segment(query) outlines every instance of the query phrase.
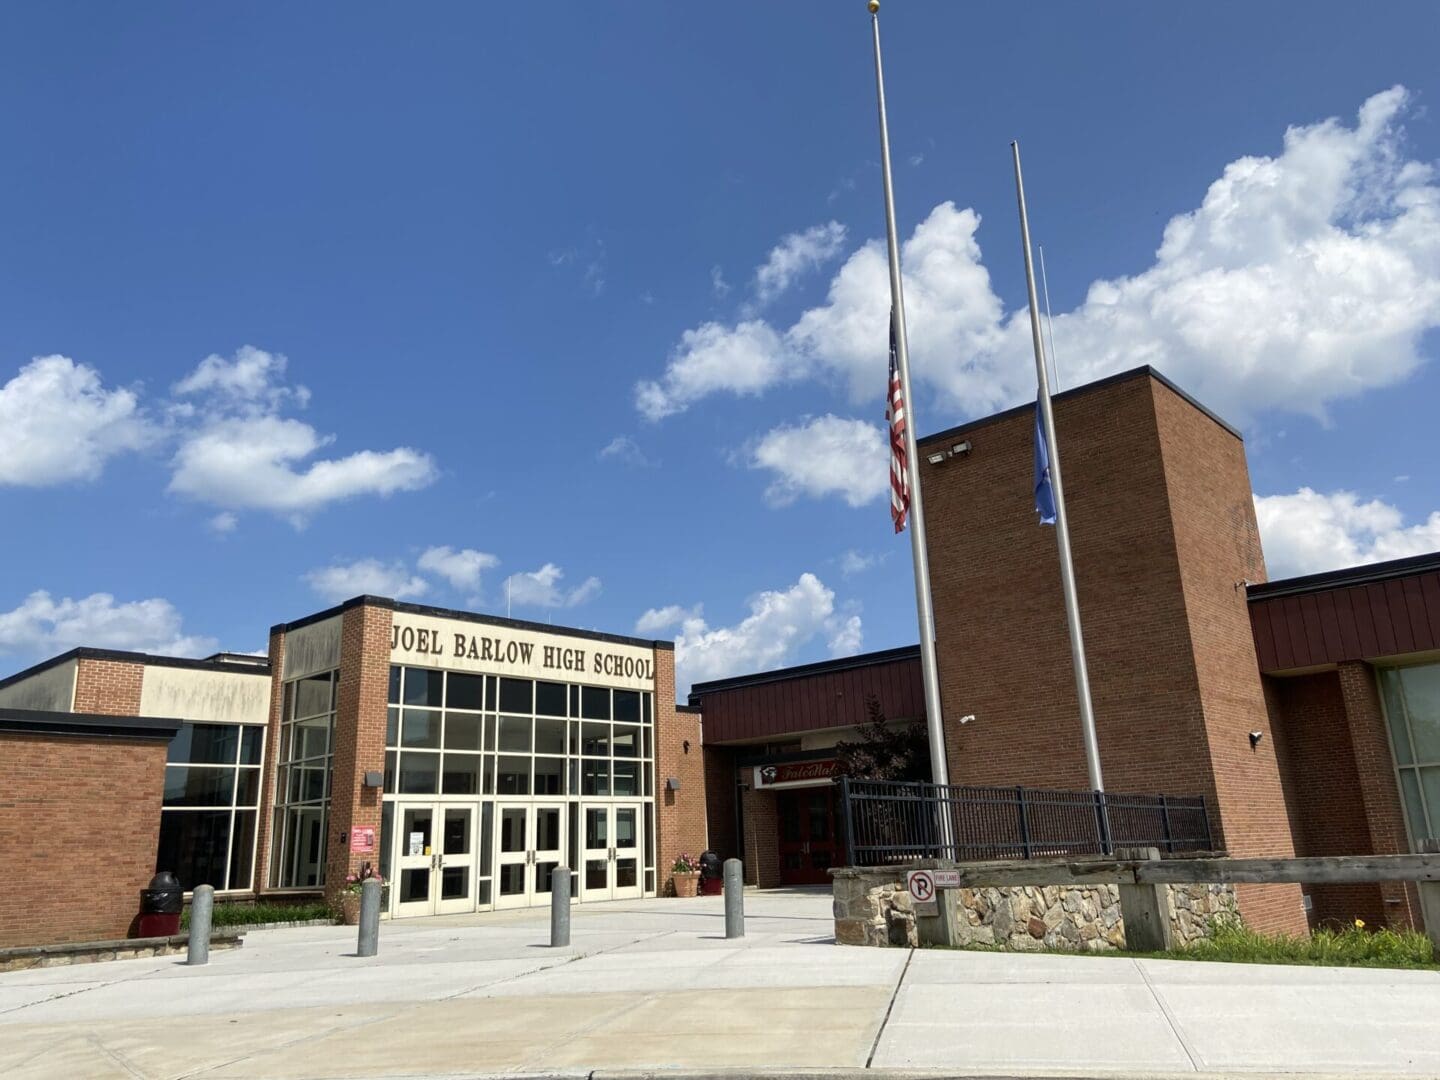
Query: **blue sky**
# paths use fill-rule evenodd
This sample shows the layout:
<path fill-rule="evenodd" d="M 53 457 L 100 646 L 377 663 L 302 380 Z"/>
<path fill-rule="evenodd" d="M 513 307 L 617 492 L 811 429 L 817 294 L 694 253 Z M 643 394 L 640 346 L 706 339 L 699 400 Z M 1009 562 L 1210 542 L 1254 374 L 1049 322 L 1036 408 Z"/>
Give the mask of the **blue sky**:
<path fill-rule="evenodd" d="M 507 577 L 516 617 L 679 639 L 686 673 L 696 679 L 914 642 L 908 544 L 889 530 L 880 442 L 885 341 L 881 206 L 868 25 L 863 3 L 384 6 L 30 5 L 0 12 L 0 506 L 0 672 L 78 644 L 188 652 L 263 649 L 266 628 L 362 590 L 504 614 Z M 1008 140 L 1022 140 L 1035 240 L 1046 248 L 1062 384 L 1151 361 L 1245 429 L 1272 576 L 1440 548 L 1432 421 L 1440 393 L 1440 216 L 1435 5 L 1394 5 L 1383 21 L 1338 4 L 1214 5 L 1187 10 L 1065 5 L 1028 9 L 889 0 L 882 15 L 920 431 L 937 430 L 1031 395 Z"/>

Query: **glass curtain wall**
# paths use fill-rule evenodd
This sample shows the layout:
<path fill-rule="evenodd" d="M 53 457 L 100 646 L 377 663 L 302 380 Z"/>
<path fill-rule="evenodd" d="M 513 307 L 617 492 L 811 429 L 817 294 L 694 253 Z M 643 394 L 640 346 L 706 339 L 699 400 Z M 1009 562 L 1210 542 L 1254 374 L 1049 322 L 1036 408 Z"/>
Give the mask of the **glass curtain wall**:
<path fill-rule="evenodd" d="M 285 686 L 277 770 L 272 869 L 272 886 L 279 888 L 314 888 L 325 884 L 326 830 L 331 780 L 334 718 L 338 672 L 330 671 L 291 681 Z"/>
<path fill-rule="evenodd" d="M 482 800 L 478 897 L 481 907 L 490 902 L 494 870 L 490 859 L 493 799 L 548 798 L 569 802 L 626 798 L 653 802 L 653 694 L 644 692 L 392 665 L 390 673 L 384 787 L 387 804 L 382 816 L 381 867 L 389 867 L 394 828 L 393 801 L 407 797 L 434 796 L 440 799 Z M 654 891 L 653 805 L 645 806 L 645 890 Z M 574 847 L 576 812 L 571 808 L 571 843 Z"/>
<path fill-rule="evenodd" d="M 1379 676 L 1400 788 L 1413 848 L 1418 849 L 1421 840 L 1440 837 L 1440 663 L 1380 669 Z"/>
<path fill-rule="evenodd" d="M 219 891 L 251 889 L 265 727 L 225 723 L 184 723 L 169 745 L 156 870 L 173 872 L 187 892 L 204 883 Z"/>

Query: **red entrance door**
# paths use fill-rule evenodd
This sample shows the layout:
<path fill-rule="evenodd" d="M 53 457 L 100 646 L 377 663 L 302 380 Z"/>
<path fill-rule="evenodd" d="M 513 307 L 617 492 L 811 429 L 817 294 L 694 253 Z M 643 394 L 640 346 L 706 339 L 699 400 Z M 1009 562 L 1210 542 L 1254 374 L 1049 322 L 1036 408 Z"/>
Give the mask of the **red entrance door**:
<path fill-rule="evenodd" d="M 779 857 L 781 882 L 786 885 L 829 884 L 831 879 L 827 871 L 835 864 L 834 789 L 828 786 L 776 792 L 779 827 Z"/>

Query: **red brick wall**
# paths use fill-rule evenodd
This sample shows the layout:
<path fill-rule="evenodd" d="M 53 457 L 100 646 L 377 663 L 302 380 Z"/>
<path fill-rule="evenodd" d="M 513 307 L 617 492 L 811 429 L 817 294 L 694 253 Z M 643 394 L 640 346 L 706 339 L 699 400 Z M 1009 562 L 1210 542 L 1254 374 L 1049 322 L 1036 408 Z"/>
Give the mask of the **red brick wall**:
<path fill-rule="evenodd" d="M 257 893 L 270 886 L 270 862 L 273 856 L 275 803 L 277 794 L 275 788 L 284 704 L 285 633 L 279 629 L 270 634 L 268 653 L 271 665 L 271 691 L 258 824 L 259 831 L 254 879 Z"/>
<path fill-rule="evenodd" d="M 1251 752 L 1247 732 L 1269 728 L 1242 581 L 1264 579 L 1243 442 L 1164 384 L 1143 373 L 1056 400 L 1056 425 L 1105 785 L 1113 791 L 1201 794 L 1210 801 L 1215 840 L 1235 854 L 1291 854 L 1288 816 L 1273 739 Z M 1034 413 L 1028 408 L 966 430 L 973 451 L 935 466 L 923 462 L 938 652 L 951 779 L 962 782 L 1088 788 L 1054 530 L 1037 525 L 1032 494 Z M 1242 911 L 1265 930 L 1306 930 L 1298 886 L 1241 889 Z M 961 729 L 955 719 L 967 713 L 977 719 Z"/>
<path fill-rule="evenodd" d="M 1373 669 L 1363 662 L 1345 662 L 1338 665 L 1338 676 L 1349 726 L 1361 796 L 1372 849 L 1375 854 L 1407 853 L 1410 849 L 1400 796 L 1395 778 L 1393 758 Z M 1380 886 L 1388 924 L 1399 928 L 1424 926 L 1415 887 L 1397 883 L 1385 883 Z"/>
<path fill-rule="evenodd" d="M 5 760 L 5 783 L 0 788 L 0 847 L 5 875 L 18 894 L 0 919 L 0 947 L 125 938 L 138 912 L 139 892 L 154 875 L 168 740 L 153 740 L 9 734 L 0 736 L 0 754 Z"/>
<path fill-rule="evenodd" d="M 365 605 L 347 609 L 342 616 L 340 667 L 334 737 L 333 772 L 327 844 L 326 893 L 333 898 L 343 887 L 347 874 L 358 873 L 364 861 L 377 862 L 378 855 L 351 855 L 348 840 L 351 829 L 358 827 L 374 827 L 378 839 L 381 822 L 382 789 L 362 786 L 365 771 L 383 771 L 384 763 L 390 645 L 393 614 L 390 609 Z"/>
<path fill-rule="evenodd" d="M 1272 715 L 1272 730 L 1280 756 L 1293 811 L 1291 817 L 1295 840 L 1295 853 L 1301 857 L 1374 854 L 1339 676 L 1332 671 L 1298 677 L 1266 679 Z M 1312 900 L 1311 925 L 1346 925 L 1358 917 L 1373 925 L 1384 925 L 1385 910 L 1378 885 L 1317 885 L 1305 887 Z"/>
<path fill-rule="evenodd" d="M 778 845 L 779 830 L 777 801 L 774 793 L 745 790 L 742 795 L 743 813 L 745 882 L 765 889 L 781 885 Z"/>
<path fill-rule="evenodd" d="M 657 824 L 657 891 L 663 895 L 670 891 L 671 868 L 677 855 L 686 853 L 697 857 L 707 846 L 707 794 L 705 760 L 702 748 L 701 714 L 676 710 L 674 653 L 672 649 L 655 649 L 655 665 L 656 814 Z M 666 789 L 666 779 L 679 778 L 681 785 L 679 792 Z"/>
<path fill-rule="evenodd" d="M 736 752 L 730 748 L 715 746 L 706 746 L 703 751 L 706 782 L 706 798 L 708 846 L 718 854 L 722 860 L 734 857 L 743 859 L 736 827 L 736 785 L 735 766 Z"/>
<path fill-rule="evenodd" d="M 138 663 L 80 658 L 77 663 L 74 711 L 80 713 L 132 716 L 139 716 L 143 665 Z"/>

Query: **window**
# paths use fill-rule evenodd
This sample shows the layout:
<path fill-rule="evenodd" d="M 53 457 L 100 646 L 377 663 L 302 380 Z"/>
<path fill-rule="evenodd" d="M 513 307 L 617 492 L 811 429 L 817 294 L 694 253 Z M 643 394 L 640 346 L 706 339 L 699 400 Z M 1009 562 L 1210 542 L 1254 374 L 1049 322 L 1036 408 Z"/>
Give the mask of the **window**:
<path fill-rule="evenodd" d="M 202 883 L 219 890 L 251 889 L 265 727 L 257 725 L 184 723 L 173 739 L 168 750 L 156 871 L 172 871 L 187 892 Z"/>
<path fill-rule="evenodd" d="M 1440 663 L 1380 669 L 1379 676 L 1400 788 L 1413 848 L 1423 839 L 1440 836 Z"/>
<path fill-rule="evenodd" d="M 326 830 L 332 766 L 335 695 L 338 673 L 331 671 L 293 680 L 285 685 L 277 769 L 274 832 L 276 857 L 271 870 L 272 886 L 280 888 L 310 888 L 324 885 L 326 849 Z"/>

